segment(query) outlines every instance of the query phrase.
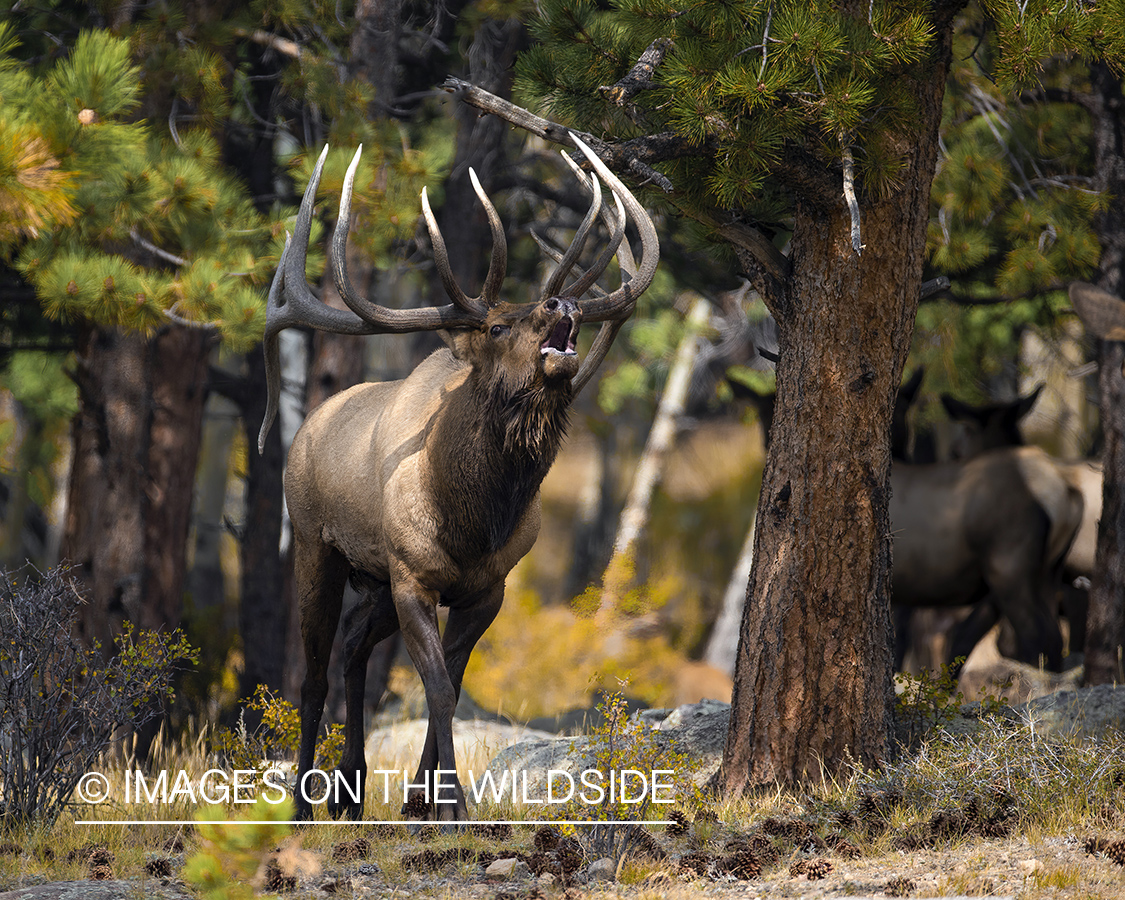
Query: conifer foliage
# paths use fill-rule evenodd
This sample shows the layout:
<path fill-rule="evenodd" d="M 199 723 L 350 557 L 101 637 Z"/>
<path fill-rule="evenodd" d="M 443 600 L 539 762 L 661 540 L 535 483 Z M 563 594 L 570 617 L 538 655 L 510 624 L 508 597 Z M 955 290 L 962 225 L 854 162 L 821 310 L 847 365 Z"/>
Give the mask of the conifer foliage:
<path fill-rule="evenodd" d="M 0 236 L 0 250 L 15 257 L 15 265 L 34 286 L 47 316 L 150 331 L 173 317 L 196 323 L 214 323 L 230 346 L 246 349 L 258 339 L 264 323 L 260 291 L 277 259 L 279 239 L 251 203 L 244 188 L 217 166 L 219 147 L 207 132 L 196 129 L 179 134 L 177 141 L 132 118 L 141 99 L 140 72 L 132 62 L 129 43 L 104 31 L 83 31 L 69 56 L 40 77 L 19 66 L 11 55 L 17 46 L 7 25 L 0 25 L 0 207 L 14 212 Z"/>

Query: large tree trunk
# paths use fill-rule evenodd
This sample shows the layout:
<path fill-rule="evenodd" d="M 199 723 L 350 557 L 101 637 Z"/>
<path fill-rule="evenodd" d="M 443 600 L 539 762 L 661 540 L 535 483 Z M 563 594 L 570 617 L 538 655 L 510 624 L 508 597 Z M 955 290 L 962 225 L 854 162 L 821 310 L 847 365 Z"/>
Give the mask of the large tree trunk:
<path fill-rule="evenodd" d="M 86 328 L 76 352 L 76 377 L 81 405 L 73 426 L 74 453 L 61 555 L 72 563 L 87 592 L 88 604 L 83 608 L 82 627 L 88 639 L 96 639 L 107 654 L 125 619 L 143 628 L 175 628 L 180 624 L 187 538 L 193 482 L 197 460 L 210 339 L 207 332 L 171 326 L 149 339 L 107 328 Z"/>
<path fill-rule="evenodd" d="M 1095 573 L 1089 597 L 1085 666 L 1087 684 L 1120 683 L 1125 679 L 1121 650 L 1125 644 L 1125 554 L 1121 550 L 1125 535 L 1125 387 L 1121 364 L 1125 359 L 1125 342 L 1101 341 L 1099 355 L 1099 394 L 1104 442 L 1103 457 L 1104 475 L 1102 516 L 1099 525 Z M 1122 83 L 1103 63 L 1091 65 L 1092 95 L 1091 110 L 1094 130 L 1095 176 L 1096 187 L 1118 200 L 1125 195 L 1125 102 L 1122 95 Z M 1120 202 L 1111 202 L 1094 222 L 1103 248 L 1096 285 L 1116 296 L 1125 295 L 1125 209 Z"/>
<path fill-rule="evenodd" d="M 760 785 L 796 783 L 852 758 L 870 766 L 888 755 L 892 720 L 892 662 L 890 618 L 891 544 L 889 529 L 890 422 L 895 397 L 909 345 L 919 293 L 927 220 L 949 46 L 940 36 L 932 64 L 917 86 L 919 120 L 913 141 L 902 140 L 907 158 L 902 190 L 885 200 L 863 202 L 863 253 L 858 255 L 851 246 L 849 214 L 843 204 L 829 213 L 799 202 L 791 246 L 792 274 L 783 293 L 760 287 L 778 321 L 780 334 L 776 405 L 759 506 L 754 557 L 737 656 L 731 720 L 720 779 L 724 792 L 732 797 Z"/>

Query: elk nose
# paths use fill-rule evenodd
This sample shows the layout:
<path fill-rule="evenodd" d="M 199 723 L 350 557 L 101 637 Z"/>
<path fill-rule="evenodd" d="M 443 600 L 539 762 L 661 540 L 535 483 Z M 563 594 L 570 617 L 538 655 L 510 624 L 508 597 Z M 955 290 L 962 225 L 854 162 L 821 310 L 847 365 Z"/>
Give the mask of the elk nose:
<path fill-rule="evenodd" d="M 550 313 L 559 312 L 564 316 L 568 316 L 573 317 L 577 311 L 578 307 L 576 303 L 570 298 L 551 297 L 544 301 L 543 306 L 544 310 Z"/>

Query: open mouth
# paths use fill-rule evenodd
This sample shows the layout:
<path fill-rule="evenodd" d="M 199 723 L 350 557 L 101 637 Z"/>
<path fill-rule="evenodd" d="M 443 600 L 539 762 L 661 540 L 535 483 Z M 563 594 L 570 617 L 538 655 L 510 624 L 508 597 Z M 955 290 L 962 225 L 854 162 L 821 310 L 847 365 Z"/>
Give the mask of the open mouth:
<path fill-rule="evenodd" d="M 545 355 L 555 353 L 571 355 L 576 353 L 575 345 L 578 329 L 574 327 L 571 317 L 562 317 L 554 327 L 548 337 L 541 345 L 541 354 Z"/>

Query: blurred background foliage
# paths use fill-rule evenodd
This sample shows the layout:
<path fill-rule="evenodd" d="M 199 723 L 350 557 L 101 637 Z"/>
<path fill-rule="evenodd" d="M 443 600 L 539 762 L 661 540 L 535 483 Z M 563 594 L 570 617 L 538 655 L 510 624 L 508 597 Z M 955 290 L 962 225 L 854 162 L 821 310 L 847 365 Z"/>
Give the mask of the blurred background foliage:
<path fill-rule="evenodd" d="M 4 563 L 52 562 L 65 522 L 72 422 L 87 402 L 74 386 L 75 343 L 84 327 L 155 333 L 174 327 L 205 329 L 214 342 L 204 434 L 218 434 L 215 453 L 200 453 L 188 568 L 203 565 L 202 535 L 216 531 L 221 580 L 206 598 L 189 576 L 182 590 L 194 643 L 224 648 L 190 696 L 206 716 L 230 717 L 238 699 L 237 678 L 248 636 L 238 624 L 241 545 L 253 496 L 246 439 L 232 428 L 241 413 L 213 404 L 221 368 L 243 375 L 256 363 L 264 294 L 317 153 L 329 143 L 307 276 L 319 284 L 343 175 L 357 144 L 364 147 L 353 203 L 352 248 L 376 273 L 371 290 L 390 305 L 430 302 L 436 280 L 419 216 L 419 192 L 425 184 L 450 239 L 463 242 L 469 283 L 487 267 L 487 228 L 459 211 L 470 162 L 479 168 L 510 234 L 509 295 L 532 297 L 545 270 L 530 231 L 565 244 L 584 205 L 553 149 L 505 127 L 492 134 L 437 86 L 451 73 L 509 94 L 518 68 L 522 99 L 567 122 L 604 122 L 617 135 L 637 130 L 597 89 L 619 79 L 663 26 L 674 4 L 653 0 L 593 4 L 567 0 L 451 0 L 438 4 L 404 0 L 389 19 L 376 19 L 370 3 L 275 0 L 122 4 L 50 1 L 0 4 L 0 514 Z M 729 379 L 768 393 L 771 370 L 753 348 L 777 349 L 762 333 L 763 307 L 745 290 L 726 251 L 650 186 L 641 194 L 658 217 L 664 265 L 591 390 L 579 403 L 568 447 L 544 488 L 545 529 L 534 551 L 512 575 L 508 604 L 469 665 L 468 690 L 486 707 L 523 715 L 549 714 L 582 703 L 596 683 L 629 677 L 630 691 L 655 704 L 677 700 L 676 672 L 701 656 L 753 513 L 764 452 L 755 413 L 732 395 Z M 919 310 L 910 366 L 927 369 L 918 424 L 937 422 L 936 395 L 947 390 L 967 402 L 1012 399 L 1036 374 L 1024 353 L 1028 333 L 1050 346 L 1075 340 L 1064 292 L 1069 280 L 1090 276 L 1100 254 L 1090 219 L 1109 200 L 1092 191 L 1088 122 L 1074 96 L 1087 88 L 1086 63 L 1070 58 L 1052 61 L 1022 93 L 1011 94 L 994 68 L 996 33 L 986 13 L 973 5 L 959 18 L 927 251 L 927 276 L 948 275 L 952 289 Z M 571 602 L 600 579 L 623 502 L 685 324 L 675 298 L 689 289 L 714 303 L 713 327 L 700 341 L 692 390 L 634 565 L 637 591 L 625 646 L 611 646 Z M 712 189 L 751 201 L 783 247 L 787 224 L 764 170 L 777 147 L 757 141 L 753 118 L 723 119 L 736 73 L 704 84 L 697 69 L 739 39 L 739 4 L 696 4 L 676 27 L 694 31 L 658 89 L 643 98 L 643 116 L 689 121 L 745 150 L 709 176 Z M 360 353 L 367 378 L 399 377 L 434 345 L 423 339 L 375 339 Z M 878 52 L 913 54 L 923 36 L 910 16 L 893 22 L 897 38 Z M 301 671 L 290 615 L 286 682 L 273 687 L 292 696 Z M 875 183 L 888 170 L 874 143 L 861 168 Z M 203 510 L 206 480 L 218 481 L 218 513 Z M 906 115 L 889 83 L 880 115 Z M 814 30 L 816 17 L 795 7 L 789 13 Z M 841 98 L 835 116 L 850 122 L 855 109 Z M 392 47 L 386 60 L 353 48 Z M 673 180 L 690 160 L 666 168 Z M 789 127 L 805 127 L 796 108 Z"/>

